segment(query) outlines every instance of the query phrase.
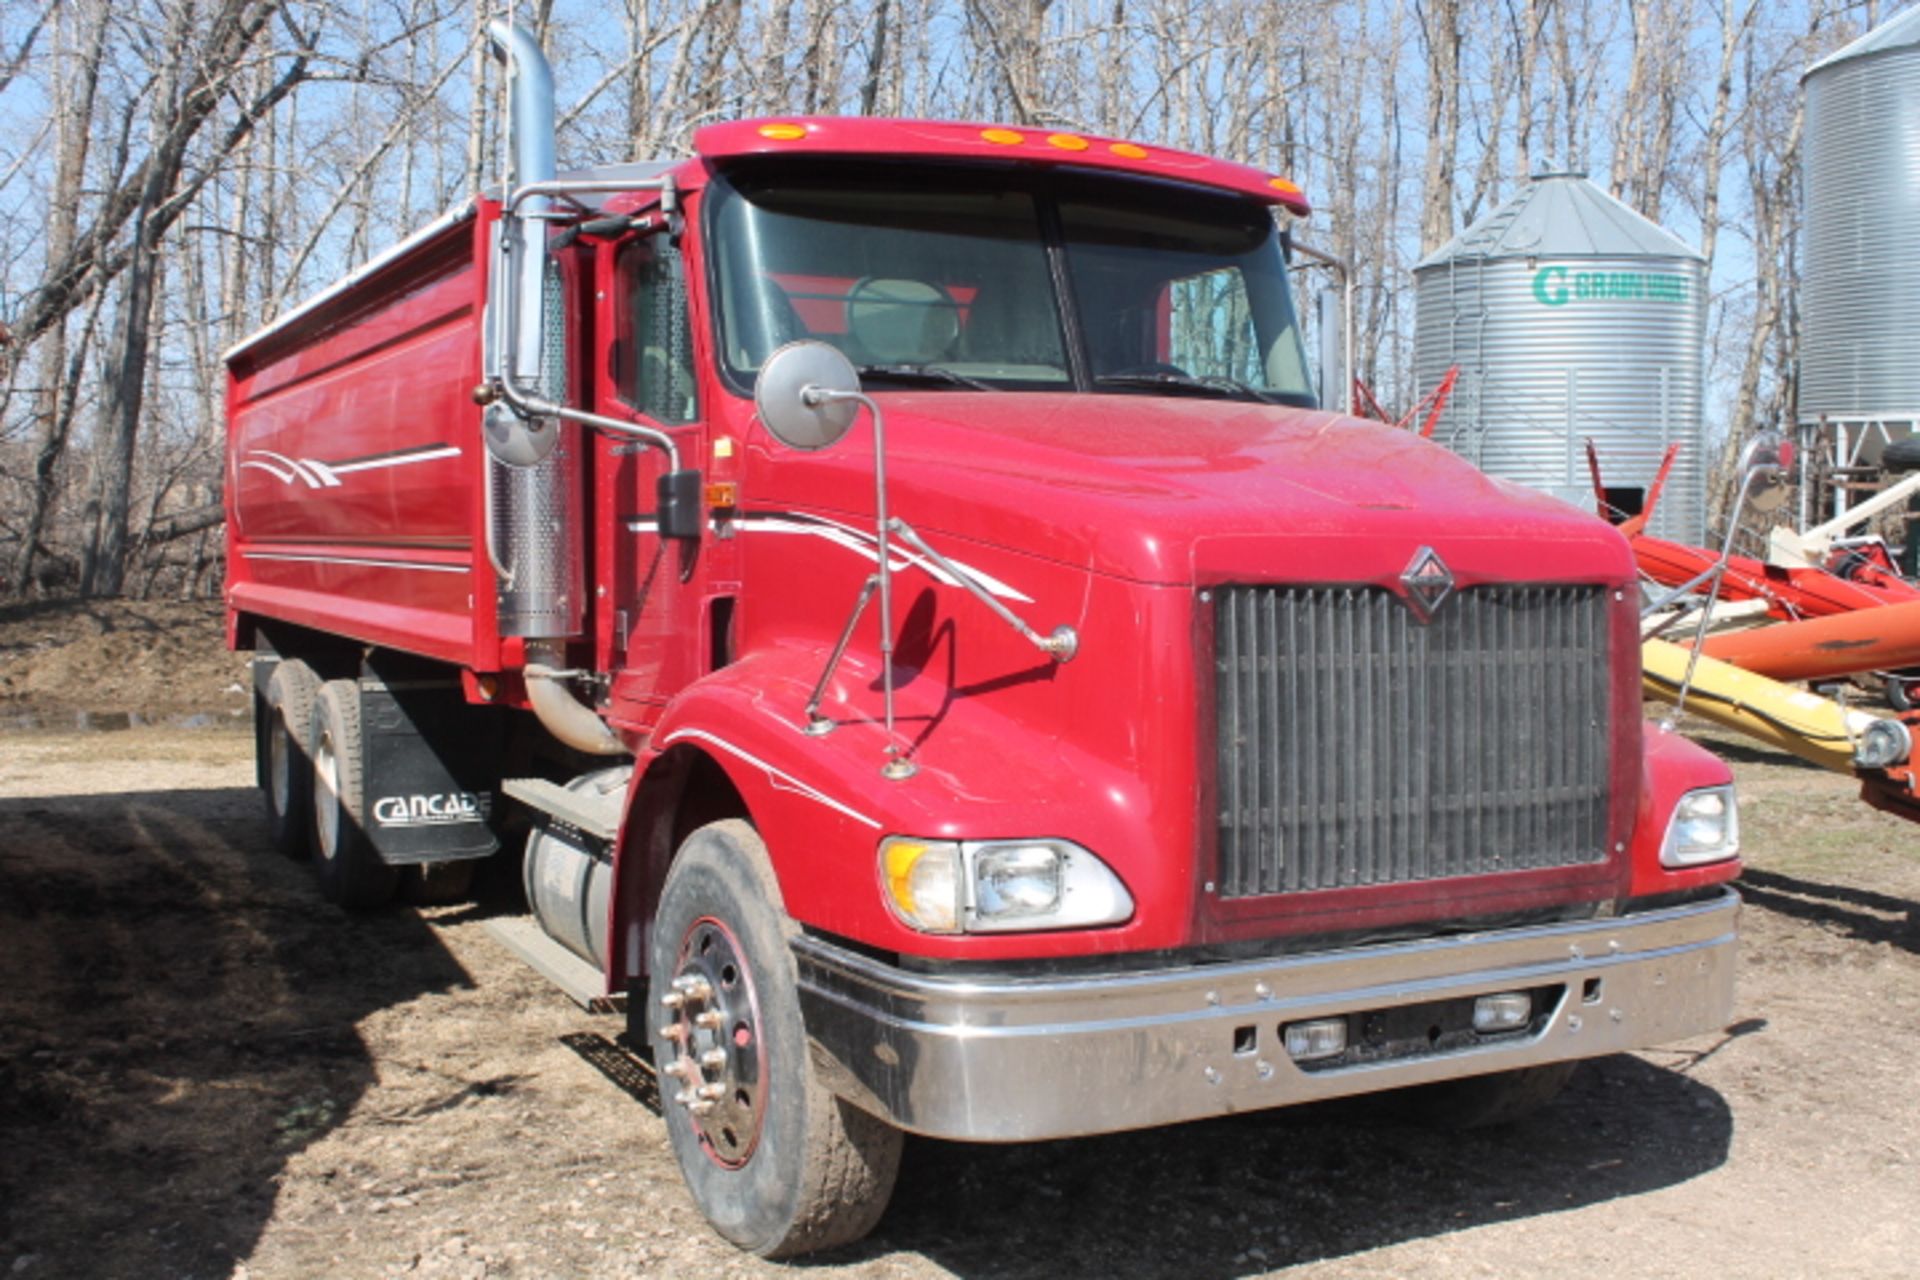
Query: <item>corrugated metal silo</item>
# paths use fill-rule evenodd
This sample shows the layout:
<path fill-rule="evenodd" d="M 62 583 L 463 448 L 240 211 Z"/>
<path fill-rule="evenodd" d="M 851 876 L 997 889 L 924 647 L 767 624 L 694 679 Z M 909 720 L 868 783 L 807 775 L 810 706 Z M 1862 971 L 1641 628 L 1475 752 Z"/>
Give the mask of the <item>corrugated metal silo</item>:
<path fill-rule="evenodd" d="M 1805 76 L 1804 195 L 1800 416 L 1809 425 L 1826 418 L 1845 463 L 1877 457 L 1879 444 L 1910 432 L 1920 415 L 1920 247 L 1920 25 L 1920 9 L 1915 7 L 1811 67 Z"/>
<path fill-rule="evenodd" d="M 1704 260 L 1684 243 L 1577 174 L 1537 174 L 1519 194 L 1416 265 L 1416 379 L 1423 394 L 1458 365 L 1459 380 L 1436 437 L 1492 474 L 1550 492 L 1591 511 L 1593 497 L 1583 440 L 1595 441 L 1614 505 L 1636 512 L 1670 441 L 1683 443 L 1650 532 L 1697 543 L 1704 531 L 1704 478 L 1710 462 L 1702 445 L 1703 355 L 1707 300 Z"/>

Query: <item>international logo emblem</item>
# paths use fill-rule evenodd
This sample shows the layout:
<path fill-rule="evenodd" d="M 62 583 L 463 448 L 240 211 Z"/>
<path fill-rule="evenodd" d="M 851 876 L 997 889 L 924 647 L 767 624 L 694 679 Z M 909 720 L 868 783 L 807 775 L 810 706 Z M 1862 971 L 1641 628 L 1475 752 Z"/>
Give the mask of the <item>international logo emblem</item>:
<path fill-rule="evenodd" d="M 1400 579 L 1411 607 L 1421 623 L 1428 622 L 1454 588 L 1455 580 L 1448 566 L 1431 547 L 1422 546 L 1415 554 Z"/>

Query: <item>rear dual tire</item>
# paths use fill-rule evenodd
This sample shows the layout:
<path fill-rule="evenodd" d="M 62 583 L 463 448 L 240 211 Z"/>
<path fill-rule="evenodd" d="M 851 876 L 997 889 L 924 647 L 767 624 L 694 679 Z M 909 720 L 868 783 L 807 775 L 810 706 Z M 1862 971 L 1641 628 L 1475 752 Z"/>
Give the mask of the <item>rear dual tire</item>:
<path fill-rule="evenodd" d="M 264 720 L 260 741 L 263 788 L 271 843 L 283 856 L 302 861 L 311 854 L 312 777 L 311 739 L 314 703 L 322 683 L 307 663 L 295 659 L 277 662 L 267 684 L 262 711 Z"/>
<path fill-rule="evenodd" d="M 315 867 L 322 894 L 330 901 L 348 910 L 372 910 L 392 900 L 399 883 L 399 871 L 382 861 L 363 825 L 365 761 L 358 681 L 343 678 L 322 684 L 313 702 L 310 735 L 313 763 L 311 791 Z"/>

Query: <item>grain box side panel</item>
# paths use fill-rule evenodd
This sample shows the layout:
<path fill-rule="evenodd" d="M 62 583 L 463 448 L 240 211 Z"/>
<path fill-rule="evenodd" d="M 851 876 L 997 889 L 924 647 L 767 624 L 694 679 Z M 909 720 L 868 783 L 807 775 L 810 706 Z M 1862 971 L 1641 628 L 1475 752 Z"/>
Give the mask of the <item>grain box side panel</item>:
<path fill-rule="evenodd" d="M 493 582 L 479 538 L 479 482 L 486 465 L 471 388 L 479 381 L 484 260 L 474 249 L 475 219 L 422 244 L 312 311 L 230 355 L 228 466 L 230 608 L 238 614 L 275 619 L 480 669 L 496 665 L 491 626 L 476 618 L 475 601 L 492 602 Z"/>

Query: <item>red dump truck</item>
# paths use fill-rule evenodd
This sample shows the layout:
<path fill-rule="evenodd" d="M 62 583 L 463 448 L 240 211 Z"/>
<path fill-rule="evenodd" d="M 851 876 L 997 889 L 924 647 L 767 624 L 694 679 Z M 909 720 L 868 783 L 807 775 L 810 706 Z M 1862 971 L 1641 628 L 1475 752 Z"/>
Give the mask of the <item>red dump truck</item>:
<path fill-rule="evenodd" d="M 523 858 L 528 912 L 501 932 L 587 1006 L 618 1011 L 658 1068 L 666 1127 L 695 1200 L 723 1236 L 773 1257 L 846 1242 L 871 1228 L 890 1194 L 904 1132 L 997 1143 L 1094 1134 L 1366 1092 L 1397 1090 L 1462 1122 L 1507 1119 L 1550 1097 L 1576 1061 L 1715 1029 L 1730 1013 L 1738 839 L 1729 772 L 1709 754 L 1642 724 L 1635 565 L 1621 536 L 1588 514 L 1490 478 L 1419 437 L 1316 408 L 1289 283 L 1300 190 L 1261 170 L 1121 140 L 1029 129 L 897 120 L 801 118 L 711 124 L 683 160 L 554 173 L 550 70 L 524 31 L 494 30 L 513 83 L 511 176 L 229 352 L 228 635 L 255 655 L 260 778 L 277 847 L 313 859 L 325 897 L 355 909 L 493 854 Z"/>

